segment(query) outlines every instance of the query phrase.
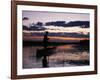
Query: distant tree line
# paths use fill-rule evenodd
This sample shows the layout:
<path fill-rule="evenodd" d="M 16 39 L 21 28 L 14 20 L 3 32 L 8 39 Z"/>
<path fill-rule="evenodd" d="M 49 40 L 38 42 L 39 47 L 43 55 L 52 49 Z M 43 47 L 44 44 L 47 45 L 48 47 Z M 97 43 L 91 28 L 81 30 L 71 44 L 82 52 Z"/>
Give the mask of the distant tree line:
<path fill-rule="evenodd" d="M 71 21 L 67 23 L 64 21 L 56 21 L 54 22 L 48 22 L 44 24 L 47 26 L 52 26 L 50 25 L 57 26 L 69 27 L 80 26 L 82 28 L 88 28 L 90 26 L 90 22 L 88 21 Z"/>

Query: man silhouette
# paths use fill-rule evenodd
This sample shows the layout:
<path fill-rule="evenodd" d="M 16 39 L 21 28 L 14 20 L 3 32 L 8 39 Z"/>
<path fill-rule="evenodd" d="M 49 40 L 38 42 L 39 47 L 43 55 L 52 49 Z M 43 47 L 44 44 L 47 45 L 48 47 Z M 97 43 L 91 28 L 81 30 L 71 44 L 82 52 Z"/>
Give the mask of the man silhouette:
<path fill-rule="evenodd" d="M 44 44 L 44 48 L 47 48 L 48 40 L 49 39 L 48 36 L 48 32 L 46 31 L 44 36 L 43 43 Z"/>

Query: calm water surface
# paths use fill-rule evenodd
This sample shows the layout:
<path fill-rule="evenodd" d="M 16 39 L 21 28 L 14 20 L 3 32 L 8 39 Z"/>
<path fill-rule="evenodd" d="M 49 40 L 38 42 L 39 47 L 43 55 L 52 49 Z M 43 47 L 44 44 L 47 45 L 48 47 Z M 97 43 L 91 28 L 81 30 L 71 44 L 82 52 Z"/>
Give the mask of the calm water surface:
<path fill-rule="evenodd" d="M 82 66 L 89 65 L 89 49 L 88 51 L 87 47 L 85 47 L 75 44 L 67 44 L 65 45 L 48 46 L 46 49 L 42 46 L 37 45 L 29 46 L 24 46 L 23 49 L 23 68 L 36 68 L 51 67 L 63 67 L 78 66 Z"/>

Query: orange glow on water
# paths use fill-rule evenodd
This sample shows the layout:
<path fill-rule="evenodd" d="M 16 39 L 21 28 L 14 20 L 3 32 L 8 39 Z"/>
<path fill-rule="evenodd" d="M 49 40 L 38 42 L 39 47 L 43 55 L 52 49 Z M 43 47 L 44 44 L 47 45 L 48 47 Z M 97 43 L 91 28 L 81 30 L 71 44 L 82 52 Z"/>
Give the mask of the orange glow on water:
<path fill-rule="evenodd" d="M 55 39 L 58 40 L 56 39 L 63 40 L 88 40 L 88 38 L 80 38 L 68 37 L 48 37 L 51 39 Z"/>
<path fill-rule="evenodd" d="M 59 40 L 65 41 L 70 40 L 76 41 L 85 40 L 89 40 L 89 38 L 81 38 L 69 37 L 65 37 L 53 36 L 48 36 L 49 40 L 56 40 L 54 41 Z M 43 36 L 24 36 L 24 40 L 43 40 Z"/>

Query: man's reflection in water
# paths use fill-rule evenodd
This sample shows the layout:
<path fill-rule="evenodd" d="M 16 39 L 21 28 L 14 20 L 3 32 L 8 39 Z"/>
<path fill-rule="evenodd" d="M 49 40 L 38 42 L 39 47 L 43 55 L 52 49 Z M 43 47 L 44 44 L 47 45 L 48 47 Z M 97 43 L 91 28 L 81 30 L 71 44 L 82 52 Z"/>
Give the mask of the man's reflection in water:
<path fill-rule="evenodd" d="M 43 41 L 44 50 L 44 54 L 46 55 L 43 55 L 42 62 L 43 67 L 48 67 L 47 55 L 45 54 L 47 54 L 47 50 L 48 40 L 49 39 L 48 36 L 48 32 L 46 30 Z"/>
<path fill-rule="evenodd" d="M 43 56 L 42 63 L 43 67 L 48 67 L 48 65 L 47 56 Z"/>

